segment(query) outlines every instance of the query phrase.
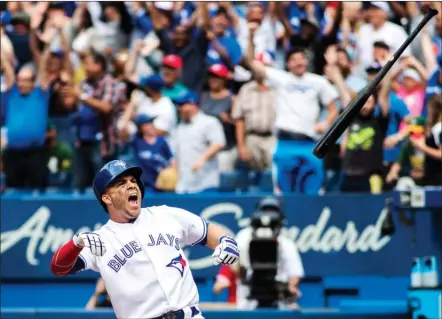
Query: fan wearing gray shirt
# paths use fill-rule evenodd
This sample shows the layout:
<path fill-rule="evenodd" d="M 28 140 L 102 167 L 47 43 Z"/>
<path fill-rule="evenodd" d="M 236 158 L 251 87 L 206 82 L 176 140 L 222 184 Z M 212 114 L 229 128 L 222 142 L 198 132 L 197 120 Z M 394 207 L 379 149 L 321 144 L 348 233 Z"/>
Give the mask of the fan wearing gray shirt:
<path fill-rule="evenodd" d="M 225 147 L 226 143 L 224 133 L 219 120 L 200 111 L 198 104 L 198 98 L 192 91 L 174 100 L 178 107 L 180 118 L 180 122 L 172 134 L 171 141 L 171 146 L 177 162 L 178 174 L 178 183 L 176 189 L 176 193 L 196 193 L 216 191 L 219 186 L 220 180 L 220 173 L 218 167 L 218 153 Z"/>

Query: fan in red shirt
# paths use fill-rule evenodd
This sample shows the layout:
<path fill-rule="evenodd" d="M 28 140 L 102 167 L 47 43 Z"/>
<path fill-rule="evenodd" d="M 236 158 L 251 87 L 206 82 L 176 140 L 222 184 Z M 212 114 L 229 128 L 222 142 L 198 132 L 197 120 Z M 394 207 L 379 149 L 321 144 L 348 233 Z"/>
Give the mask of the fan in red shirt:
<path fill-rule="evenodd" d="M 216 280 L 213 287 L 213 292 L 218 295 L 223 289 L 228 288 L 228 303 L 236 303 L 237 278 L 237 275 L 231 267 L 227 265 L 222 265 L 217 275 Z"/>

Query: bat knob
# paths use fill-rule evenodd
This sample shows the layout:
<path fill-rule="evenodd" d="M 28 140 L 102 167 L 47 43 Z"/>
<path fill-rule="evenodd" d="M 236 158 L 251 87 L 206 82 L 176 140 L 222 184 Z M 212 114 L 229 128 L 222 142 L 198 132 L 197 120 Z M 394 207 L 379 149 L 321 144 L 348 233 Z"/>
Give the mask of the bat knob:
<path fill-rule="evenodd" d="M 427 13 L 430 17 L 436 16 L 438 14 L 438 10 L 434 9 L 436 8 L 429 7 Z"/>

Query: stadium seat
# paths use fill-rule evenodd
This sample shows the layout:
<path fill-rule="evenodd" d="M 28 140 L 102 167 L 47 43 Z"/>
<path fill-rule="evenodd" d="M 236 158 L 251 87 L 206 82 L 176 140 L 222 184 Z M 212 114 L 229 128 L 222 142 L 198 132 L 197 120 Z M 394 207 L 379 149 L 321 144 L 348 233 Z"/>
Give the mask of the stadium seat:
<path fill-rule="evenodd" d="M 33 195 L 37 196 L 42 193 L 41 192 L 35 189 L 31 189 L 25 188 L 27 189 L 10 188 L 6 188 L 4 192 L 5 195 L 16 195 L 25 196 L 29 196 Z"/>
<path fill-rule="evenodd" d="M 85 194 L 94 194 L 94 191 L 92 187 L 87 188 L 85 190 Z"/>
<path fill-rule="evenodd" d="M 247 192 L 250 182 L 248 172 L 240 170 L 236 170 L 229 172 L 221 173 L 220 179 L 220 183 L 219 192 Z"/>
<path fill-rule="evenodd" d="M 59 172 L 55 173 L 50 173 L 49 176 L 49 186 L 51 187 L 55 187 L 68 188 L 72 186 L 72 183 L 73 177 L 71 173 L 62 172 Z"/>
<path fill-rule="evenodd" d="M 404 313 L 407 309 L 407 300 L 371 300 L 349 299 L 342 299 L 339 304 L 339 308 L 343 311 L 347 311 L 356 310 L 367 312 L 373 311 L 377 312 L 381 312 L 387 310 L 391 311 L 392 310 L 400 312 L 403 311 Z"/>
<path fill-rule="evenodd" d="M 271 171 L 266 171 L 262 173 L 260 181 L 260 191 L 263 192 L 273 192 L 273 184 L 272 175 Z"/>

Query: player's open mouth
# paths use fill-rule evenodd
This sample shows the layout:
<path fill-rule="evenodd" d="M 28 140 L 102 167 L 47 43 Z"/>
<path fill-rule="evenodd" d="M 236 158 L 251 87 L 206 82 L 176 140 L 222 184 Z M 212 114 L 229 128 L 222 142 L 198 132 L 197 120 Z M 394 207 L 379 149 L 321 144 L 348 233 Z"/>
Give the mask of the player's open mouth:
<path fill-rule="evenodd" d="M 128 200 L 129 202 L 130 203 L 136 205 L 138 204 L 138 193 L 136 192 L 132 192 L 129 196 Z"/>

